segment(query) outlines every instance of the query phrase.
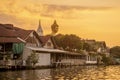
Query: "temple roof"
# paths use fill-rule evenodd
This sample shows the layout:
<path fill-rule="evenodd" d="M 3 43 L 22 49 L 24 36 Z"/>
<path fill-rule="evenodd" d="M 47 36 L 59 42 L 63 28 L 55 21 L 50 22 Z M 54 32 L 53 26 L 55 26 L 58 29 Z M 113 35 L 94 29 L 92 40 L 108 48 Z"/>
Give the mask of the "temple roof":
<path fill-rule="evenodd" d="M 39 19 L 39 25 L 37 31 L 37 32 L 39 36 L 43 36 L 43 30 L 41 25 L 41 21 Z"/>

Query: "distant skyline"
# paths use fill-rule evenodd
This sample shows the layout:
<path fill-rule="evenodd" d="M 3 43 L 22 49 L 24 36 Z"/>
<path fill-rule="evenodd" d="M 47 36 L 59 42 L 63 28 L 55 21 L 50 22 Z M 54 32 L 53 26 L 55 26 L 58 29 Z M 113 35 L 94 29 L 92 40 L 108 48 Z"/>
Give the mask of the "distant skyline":
<path fill-rule="evenodd" d="M 41 24 L 44 31 L 44 34 L 48 34 L 51 33 L 51 25 L 52 25 L 54 20 L 56 20 L 59 26 L 59 30 L 58 33 L 67 34 L 75 34 L 85 39 L 94 39 L 98 41 L 105 41 L 108 47 L 116 46 L 120 46 L 120 4 L 120 0 L 2 0 L 0 3 L 0 23 L 7 24 L 9 23 L 21 28 L 28 29 L 32 29 L 36 30 L 38 26 L 39 22 L 39 18 L 41 20 Z"/>

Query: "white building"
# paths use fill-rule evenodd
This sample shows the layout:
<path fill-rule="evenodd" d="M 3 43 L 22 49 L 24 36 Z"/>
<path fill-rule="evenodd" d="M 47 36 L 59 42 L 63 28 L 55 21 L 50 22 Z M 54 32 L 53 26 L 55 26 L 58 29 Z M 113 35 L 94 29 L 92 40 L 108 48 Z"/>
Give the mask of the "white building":
<path fill-rule="evenodd" d="M 53 37 L 49 35 L 45 36 L 43 36 L 43 32 L 40 21 L 39 20 L 39 25 L 37 30 L 37 34 L 35 31 L 34 34 L 32 33 L 29 35 L 28 36 L 26 40 L 26 42 L 27 40 L 26 45 L 24 49 L 23 56 L 23 60 L 24 64 L 22 65 L 26 65 L 26 61 L 28 58 L 28 56 L 30 56 L 33 50 L 34 51 L 35 51 L 34 48 L 41 50 L 41 49 L 44 50 L 46 51 L 44 51 L 36 52 L 36 53 L 38 56 L 39 57 L 38 62 L 36 65 L 37 66 L 47 66 L 51 64 L 50 59 L 50 52 L 47 52 L 46 48 L 47 49 L 54 49 L 56 47 L 52 38 L 53 38 Z M 31 40 L 32 39 L 34 40 Z"/>

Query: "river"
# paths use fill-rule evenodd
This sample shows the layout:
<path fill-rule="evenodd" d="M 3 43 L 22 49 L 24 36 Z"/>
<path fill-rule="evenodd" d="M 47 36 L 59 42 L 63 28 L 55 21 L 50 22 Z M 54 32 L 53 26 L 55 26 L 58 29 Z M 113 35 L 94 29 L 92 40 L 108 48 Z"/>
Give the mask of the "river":
<path fill-rule="evenodd" d="M 75 67 L 62 68 L 54 69 L 47 69 L 31 70 L 26 70 L 16 71 L 12 71 L 0 72 L 0 80 L 120 80 L 120 66 L 105 66 L 107 67 L 103 66 L 77 66 Z"/>

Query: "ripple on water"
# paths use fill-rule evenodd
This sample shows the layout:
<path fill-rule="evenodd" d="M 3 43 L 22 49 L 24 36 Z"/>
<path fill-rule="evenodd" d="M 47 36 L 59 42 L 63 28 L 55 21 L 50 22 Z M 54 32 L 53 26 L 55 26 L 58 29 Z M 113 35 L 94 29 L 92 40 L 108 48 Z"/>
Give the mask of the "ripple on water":
<path fill-rule="evenodd" d="M 36 70 L 32 70 L 16 71 L 0 72 L 0 80 L 17 80 L 17 78 L 21 78 L 21 80 L 120 80 L 120 66 L 105 66 L 107 67 L 101 66 L 88 66 L 84 67 L 81 66 L 77 67 L 66 68 L 56 69 L 46 69 Z"/>

